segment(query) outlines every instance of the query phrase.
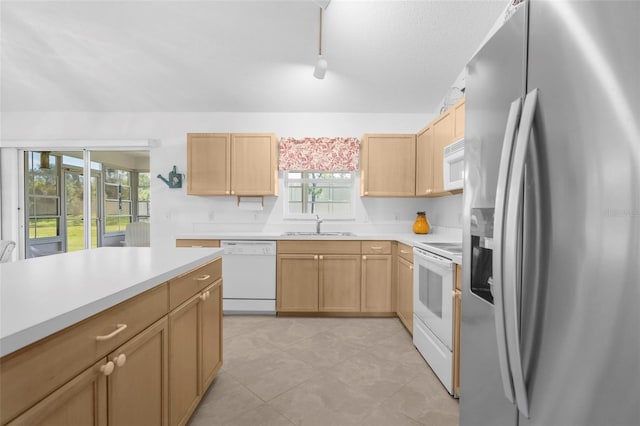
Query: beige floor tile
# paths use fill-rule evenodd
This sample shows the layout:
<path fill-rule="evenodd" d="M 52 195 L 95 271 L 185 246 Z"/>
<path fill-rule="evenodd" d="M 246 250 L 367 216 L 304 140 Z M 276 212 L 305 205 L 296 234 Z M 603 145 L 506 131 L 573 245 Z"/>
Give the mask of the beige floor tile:
<path fill-rule="evenodd" d="M 223 317 L 224 339 L 254 332 L 256 328 L 274 321 L 278 318 L 274 316 L 252 315 L 243 316 L 227 315 Z"/>
<path fill-rule="evenodd" d="M 392 335 L 401 331 L 401 325 L 398 319 L 392 318 L 345 318 L 344 323 L 331 329 L 330 332 L 337 336 L 338 338 L 365 349 L 374 346 L 376 340 L 380 338 Z"/>
<path fill-rule="evenodd" d="M 370 396 L 359 392 L 348 387 L 338 380 L 329 376 L 317 376 L 272 400 L 270 405 L 298 425 L 343 425 L 359 424 L 375 407 L 378 401 Z"/>
<path fill-rule="evenodd" d="M 263 324 L 256 328 L 251 334 L 268 340 L 270 344 L 282 349 L 312 336 L 329 328 L 333 328 L 333 323 L 325 321 L 318 321 L 322 318 L 308 318 L 286 317 L 281 317 L 276 321 Z"/>
<path fill-rule="evenodd" d="M 327 372 L 345 385 L 361 393 L 376 399 L 381 400 L 392 395 L 402 387 L 416 377 L 416 367 L 395 362 L 379 357 L 374 353 L 363 353 L 359 356 L 355 356 L 328 369 Z"/>
<path fill-rule="evenodd" d="M 225 423 L 225 426 L 293 426 L 294 424 L 267 404 L 263 404 L 236 417 Z"/>
<path fill-rule="evenodd" d="M 227 421 L 237 416 L 263 404 L 263 401 L 236 380 L 229 374 L 224 372 L 220 372 L 201 401 L 189 424 L 191 426 L 212 426 L 223 425 Z"/>
<path fill-rule="evenodd" d="M 450 396 L 440 382 L 430 369 L 428 372 L 420 374 L 388 399 L 381 404 L 381 408 L 387 410 L 401 413 L 423 424 L 431 426 L 457 426 L 459 422 L 458 417 L 458 401 Z"/>
<path fill-rule="evenodd" d="M 377 406 L 369 415 L 362 420 L 361 424 L 368 426 L 421 426 L 422 424 L 399 412 L 386 409 Z"/>
<path fill-rule="evenodd" d="M 285 351 L 289 354 L 303 361 L 312 366 L 319 368 L 327 368 L 335 365 L 352 357 L 363 354 L 362 348 L 338 337 L 329 331 L 323 331 L 286 348 Z"/>
<path fill-rule="evenodd" d="M 458 403 L 447 392 L 412 344 L 412 340 L 397 318 L 323 318 L 224 316 L 224 363 L 221 371 L 191 419 L 190 426 L 243 425 L 367 426 L 454 426 L 458 424 Z"/>
<path fill-rule="evenodd" d="M 226 370 L 231 374 L 240 382 L 264 401 L 268 401 L 318 374 L 319 370 L 292 356 L 286 353 L 279 352 L 268 355 L 245 364 L 241 364 L 232 370 Z"/>

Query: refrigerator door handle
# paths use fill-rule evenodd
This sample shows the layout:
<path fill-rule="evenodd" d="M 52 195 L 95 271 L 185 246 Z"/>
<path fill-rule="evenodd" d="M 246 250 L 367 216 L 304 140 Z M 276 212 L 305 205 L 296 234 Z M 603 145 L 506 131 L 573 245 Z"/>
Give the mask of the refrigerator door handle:
<path fill-rule="evenodd" d="M 493 276 L 492 276 L 496 335 L 498 350 L 498 359 L 505 396 L 511 403 L 515 402 L 512 378 L 508 362 L 507 345 L 505 327 L 505 310 L 503 294 L 503 268 L 504 222 L 506 210 L 506 199 L 512 153 L 521 110 L 522 100 L 518 98 L 512 102 L 507 120 L 499 167 L 494 215 L 494 239 L 496 243 L 493 254 Z"/>
<path fill-rule="evenodd" d="M 520 346 L 520 334 L 518 308 L 518 285 L 521 281 L 521 265 L 519 257 L 521 252 L 523 211 L 524 181 L 526 154 L 533 126 L 533 122 L 538 100 L 538 89 L 534 89 L 527 94 L 525 98 L 514 152 L 507 196 L 507 207 L 506 224 L 504 238 L 504 277 L 505 319 L 507 342 L 507 347 L 517 406 L 519 410 L 525 417 L 529 417 L 529 404 L 524 376 Z"/>

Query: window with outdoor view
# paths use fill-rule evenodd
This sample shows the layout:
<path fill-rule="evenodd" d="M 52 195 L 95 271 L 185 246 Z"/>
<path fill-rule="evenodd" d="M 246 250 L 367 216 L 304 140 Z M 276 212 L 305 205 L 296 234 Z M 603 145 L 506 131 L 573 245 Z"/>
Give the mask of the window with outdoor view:
<path fill-rule="evenodd" d="M 61 231 L 60 221 L 61 217 L 60 201 L 61 197 L 59 181 L 59 158 L 46 152 L 28 152 L 26 156 L 27 164 L 26 182 L 28 226 L 29 239 L 39 239 L 59 236 Z"/>
<path fill-rule="evenodd" d="M 105 215 L 106 219 L 105 224 L 105 233 L 124 232 L 127 224 L 132 221 L 132 209 L 131 178 L 132 172 L 129 171 L 106 167 L 104 170 L 104 193 Z"/>
<path fill-rule="evenodd" d="M 349 218 L 354 217 L 353 204 L 353 192 L 354 172 L 348 172 L 298 171 L 286 171 L 285 175 L 286 197 L 286 215 L 290 217 L 303 217 L 317 214 L 324 217 Z"/>
<path fill-rule="evenodd" d="M 137 184 L 137 217 L 138 221 L 149 222 L 150 216 L 150 174 L 147 172 L 138 172 L 137 175 L 138 179 Z"/>

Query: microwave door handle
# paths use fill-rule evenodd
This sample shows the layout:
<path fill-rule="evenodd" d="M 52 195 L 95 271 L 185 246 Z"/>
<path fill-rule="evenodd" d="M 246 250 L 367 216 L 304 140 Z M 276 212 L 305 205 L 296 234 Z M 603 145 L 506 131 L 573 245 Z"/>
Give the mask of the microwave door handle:
<path fill-rule="evenodd" d="M 511 403 L 515 402 L 512 379 L 508 361 L 504 308 L 503 289 L 503 251 L 504 241 L 503 237 L 507 189 L 512 153 L 521 110 L 521 97 L 512 102 L 507 120 L 499 167 L 494 216 L 494 241 L 496 242 L 493 253 L 493 275 L 490 279 L 493 286 L 495 321 L 496 334 L 498 350 L 498 359 L 505 396 Z"/>
<path fill-rule="evenodd" d="M 519 410 L 525 417 L 529 418 L 529 405 L 522 363 L 522 357 L 520 349 L 520 332 L 518 310 L 518 285 L 521 281 L 522 274 L 520 258 L 522 247 L 522 235 L 524 188 L 524 179 L 526 156 L 533 126 L 538 97 L 538 89 L 534 89 L 526 95 L 516 143 L 513 155 L 512 168 L 507 197 L 508 202 L 505 233 L 505 275 L 504 280 L 505 302 L 505 320 L 507 335 L 507 346 L 517 406 Z"/>

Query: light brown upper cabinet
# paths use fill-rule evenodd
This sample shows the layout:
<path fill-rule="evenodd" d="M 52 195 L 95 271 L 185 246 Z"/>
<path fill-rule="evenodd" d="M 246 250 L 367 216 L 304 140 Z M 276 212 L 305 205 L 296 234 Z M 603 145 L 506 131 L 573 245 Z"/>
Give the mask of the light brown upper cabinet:
<path fill-rule="evenodd" d="M 419 132 L 417 136 L 416 155 L 416 196 L 427 196 L 433 194 L 434 174 L 434 168 L 433 161 L 434 157 L 433 134 L 433 129 L 430 125 Z"/>
<path fill-rule="evenodd" d="M 448 145 L 464 137 L 465 102 L 463 98 L 429 124 L 417 134 L 416 151 L 416 183 L 415 196 L 439 196 L 451 194 L 453 192 L 444 192 L 443 170 L 444 148 Z"/>
<path fill-rule="evenodd" d="M 225 134 L 197 133 L 199 134 L 187 134 L 187 195 L 230 195 L 231 187 L 231 174 L 230 170 L 231 162 L 231 135 Z"/>
<path fill-rule="evenodd" d="M 272 134 L 231 134 L 231 195 L 277 195 L 277 165 L 278 157 L 276 136 Z"/>
<path fill-rule="evenodd" d="M 463 98 L 455 104 L 452 107 L 454 119 L 454 133 L 453 140 L 455 141 L 460 139 L 464 137 L 465 119 L 465 99 Z"/>
<path fill-rule="evenodd" d="M 277 137 L 273 134 L 227 134 L 205 133 L 189 133 L 187 137 L 187 194 L 195 195 L 277 195 Z"/>
<path fill-rule="evenodd" d="M 444 148 L 453 141 L 454 117 L 451 108 L 439 116 L 432 124 L 433 132 L 433 145 L 434 149 L 433 160 L 433 193 L 438 194 L 444 192 L 443 165 L 444 154 Z"/>
<path fill-rule="evenodd" d="M 361 148 L 361 196 L 410 197 L 415 196 L 416 172 L 415 168 L 416 142 L 416 135 L 410 134 L 365 134 L 362 139 Z"/>

